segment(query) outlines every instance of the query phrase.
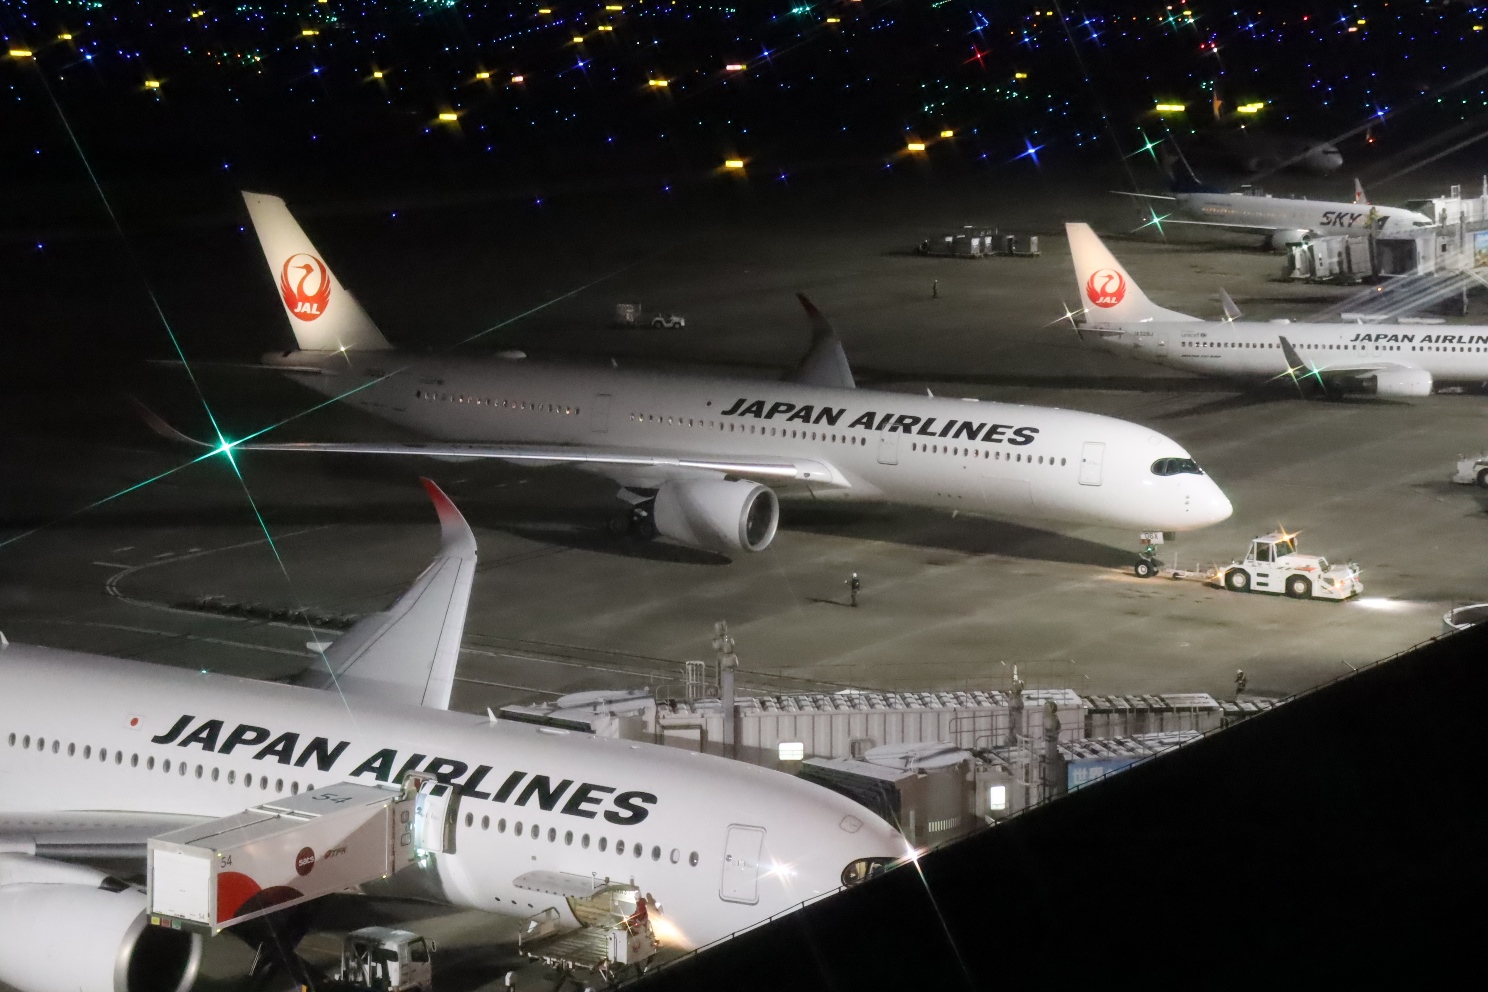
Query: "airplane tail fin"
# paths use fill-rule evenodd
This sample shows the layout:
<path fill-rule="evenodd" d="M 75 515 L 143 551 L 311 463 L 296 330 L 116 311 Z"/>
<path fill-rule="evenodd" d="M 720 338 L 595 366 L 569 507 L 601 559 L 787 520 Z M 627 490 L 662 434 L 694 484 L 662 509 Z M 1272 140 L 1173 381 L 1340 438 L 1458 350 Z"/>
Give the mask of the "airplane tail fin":
<path fill-rule="evenodd" d="M 1356 177 L 1354 180 L 1354 197 L 1353 202 L 1357 204 L 1368 204 L 1368 200 L 1360 180 Z"/>
<path fill-rule="evenodd" d="M 1066 227 L 1075 273 L 1088 323 L 1132 323 L 1144 321 L 1193 321 L 1199 318 L 1155 306 L 1088 225 L 1083 223 L 1067 223 Z"/>
<path fill-rule="evenodd" d="M 386 350 L 393 348 L 351 294 L 344 289 L 286 207 L 281 197 L 244 191 L 242 194 L 286 315 L 301 351 Z"/>
<path fill-rule="evenodd" d="M 1241 319 L 1242 313 L 1240 309 L 1228 292 L 1222 286 L 1218 290 L 1226 321 L 1233 322 Z"/>

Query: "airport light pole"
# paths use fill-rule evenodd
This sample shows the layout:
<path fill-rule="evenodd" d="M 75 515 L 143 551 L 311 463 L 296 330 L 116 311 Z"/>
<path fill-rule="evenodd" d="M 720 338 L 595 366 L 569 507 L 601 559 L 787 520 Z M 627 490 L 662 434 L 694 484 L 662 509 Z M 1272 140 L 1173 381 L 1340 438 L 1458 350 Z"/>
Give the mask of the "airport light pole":
<path fill-rule="evenodd" d="M 729 632 L 727 621 L 719 621 L 715 623 L 712 645 L 717 655 L 719 674 L 721 711 L 723 718 L 723 742 L 727 756 L 736 757 L 736 734 L 735 673 L 738 663 L 734 640 Z"/>

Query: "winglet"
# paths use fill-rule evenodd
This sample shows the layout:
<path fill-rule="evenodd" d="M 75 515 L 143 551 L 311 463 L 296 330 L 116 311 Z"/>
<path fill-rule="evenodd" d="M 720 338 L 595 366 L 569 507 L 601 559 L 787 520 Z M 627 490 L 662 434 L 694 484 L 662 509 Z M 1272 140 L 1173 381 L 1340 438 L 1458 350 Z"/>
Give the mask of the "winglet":
<path fill-rule="evenodd" d="M 210 448 L 214 446 L 191 437 L 176 429 L 135 397 L 131 395 L 126 395 L 126 399 L 134 408 L 143 421 L 152 431 L 165 438 L 174 442 L 183 443 L 205 448 Z"/>
<path fill-rule="evenodd" d="M 812 346 L 787 379 L 798 384 L 850 389 L 855 388 L 855 382 L 845 353 L 833 327 L 807 296 L 798 292 L 797 297 L 805 310 L 812 329 Z"/>
<path fill-rule="evenodd" d="M 459 558 L 474 558 L 477 547 L 473 533 L 459 509 L 437 484 L 427 477 L 419 478 L 434 505 L 441 527 L 441 555 Z"/>
<path fill-rule="evenodd" d="M 1240 310 L 1228 292 L 1221 286 L 1218 291 L 1225 316 L 1225 320 L 1232 322 L 1240 319 L 1242 315 Z"/>
<path fill-rule="evenodd" d="M 1316 379 L 1317 387 L 1326 392 L 1326 388 L 1322 382 L 1321 377 L 1316 376 L 1316 369 L 1302 359 L 1293 346 L 1285 336 L 1279 336 L 1280 346 L 1288 366 L 1288 371 L 1303 398 L 1306 398 L 1308 390 L 1303 381 L 1310 376 Z"/>

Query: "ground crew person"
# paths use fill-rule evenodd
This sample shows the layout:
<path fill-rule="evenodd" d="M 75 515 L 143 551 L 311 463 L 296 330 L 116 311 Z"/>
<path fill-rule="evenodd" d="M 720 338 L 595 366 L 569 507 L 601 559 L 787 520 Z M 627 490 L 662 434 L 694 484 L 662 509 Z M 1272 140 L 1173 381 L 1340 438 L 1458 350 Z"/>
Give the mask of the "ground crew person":
<path fill-rule="evenodd" d="M 858 573 L 854 571 L 851 575 L 850 579 L 845 583 L 849 585 L 850 595 L 850 606 L 854 608 L 858 607 L 858 596 L 860 589 L 860 581 Z"/>

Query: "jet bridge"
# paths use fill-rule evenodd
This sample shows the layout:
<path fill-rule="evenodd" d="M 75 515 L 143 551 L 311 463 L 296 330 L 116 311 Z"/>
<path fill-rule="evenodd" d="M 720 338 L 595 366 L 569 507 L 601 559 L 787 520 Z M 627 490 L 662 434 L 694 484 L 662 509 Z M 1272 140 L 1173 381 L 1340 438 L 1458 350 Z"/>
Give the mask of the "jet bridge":
<path fill-rule="evenodd" d="M 387 877 L 431 853 L 451 852 L 458 809 L 458 792 L 429 778 L 409 775 L 402 788 L 344 783 L 273 801 L 222 818 L 179 829 L 149 839 L 147 852 L 148 902 L 151 922 L 156 925 L 217 933 L 225 928 L 301 903 Z"/>

